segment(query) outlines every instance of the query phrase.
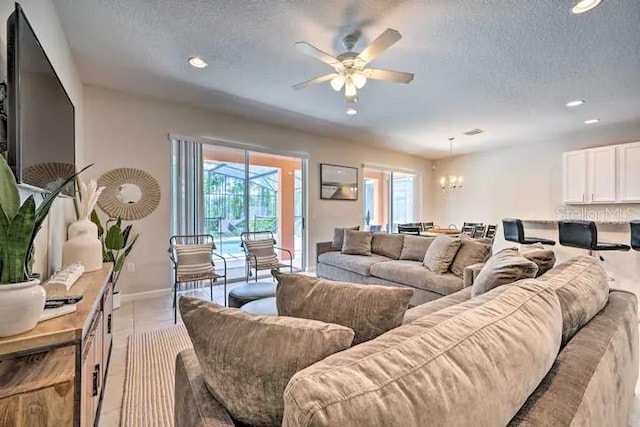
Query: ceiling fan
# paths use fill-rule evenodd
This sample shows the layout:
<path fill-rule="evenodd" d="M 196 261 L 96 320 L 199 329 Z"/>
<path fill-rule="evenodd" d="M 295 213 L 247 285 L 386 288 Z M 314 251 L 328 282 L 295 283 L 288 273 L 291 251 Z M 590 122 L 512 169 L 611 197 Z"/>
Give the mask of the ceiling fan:
<path fill-rule="evenodd" d="M 355 104 L 357 100 L 358 90 L 364 87 L 368 79 L 380 80 L 408 84 L 413 80 L 414 75 L 410 73 L 372 68 L 366 66 L 403 37 L 397 30 L 387 29 L 367 47 L 361 53 L 353 52 L 353 48 L 358 40 L 358 33 L 349 34 L 343 38 L 343 45 L 347 51 L 335 57 L 305 42 L 298 42 L 293 45 L 303 53 L 313 57 L 333 67 L 334 72 L 294 85 L 293 89 L 301 89 L 329 81 L 332 88 L 336 91 L 344 90 L 347 103 L 346 114 L 357 114 Z"/>

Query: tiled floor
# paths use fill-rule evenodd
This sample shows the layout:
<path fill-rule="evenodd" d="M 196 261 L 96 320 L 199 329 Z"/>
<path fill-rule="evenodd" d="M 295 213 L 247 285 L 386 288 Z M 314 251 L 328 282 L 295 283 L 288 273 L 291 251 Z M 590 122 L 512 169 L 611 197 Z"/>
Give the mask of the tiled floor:
<path fill-rule="evenodd" d="M 114 337 L 112 357 L 107 379 L 103 404 L 99 426 L 104 427 L 119 426 L 126 365 L 126 354 L 128 337 L 133 333 L 151 329 L 158 329 L 174 325 L 171 295 L 160 297 L 123 303 L 121 308 L 114 313 Z M 640 381 L 636 388 L 637 397 L 634 402 L 634 409 L 631 415 L 629 425 L 635 427 L 640 427 Z M 204 289 L 182 293 L 188 295 L 209 300 L 209 289 Z M 214 301 L 223 304 L 223 289 L 217 286 L 214 290 Z M 241 283 L 229 285 L 230 290 Z"/>

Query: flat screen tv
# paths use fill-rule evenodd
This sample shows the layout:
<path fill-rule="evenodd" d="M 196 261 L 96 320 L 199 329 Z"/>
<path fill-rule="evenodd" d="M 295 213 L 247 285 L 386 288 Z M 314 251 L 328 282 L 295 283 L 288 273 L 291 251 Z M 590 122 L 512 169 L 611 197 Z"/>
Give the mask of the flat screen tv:
<path fill-rule="evenodd" d="M 19 184 L 44 191 L 51 190 L 75 172 L 75 131 L 74 106 L 19 4 L 16 4 L 15 12 L 8 18 L 7 26 L 7 160 L 14 173 Z M 69 185 L 64 194 L 73 195 L 73 185 Z"/>

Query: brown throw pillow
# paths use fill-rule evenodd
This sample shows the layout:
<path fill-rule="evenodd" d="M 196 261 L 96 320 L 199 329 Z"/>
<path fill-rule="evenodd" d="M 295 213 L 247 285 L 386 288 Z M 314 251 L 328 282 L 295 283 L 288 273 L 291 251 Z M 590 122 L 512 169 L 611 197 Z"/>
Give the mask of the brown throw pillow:
<path fill-rule="evenodd" d="M 361 226 L 357 226 L 349 228 L 334 228 L 334 233 L 332 242 L 331 246 L 331 250 L 336 251 L 341 251 L 343 246 L 344 238 L 344 234 L 345 230 L 359 230 Z"/>
<path fill-rule="evenodd" d="M 472 287 L 472 297 L 482 294 L 496 287 L 507 284 L 513 283 L 522 279 L 535 278 L 538 270 L 538 266 L 521 255 L 516 248 L 507 248 L 492 256 L 486 263 L 474 281 Z"/>
<path fill-rule="evenodd" d="M 281 425 L 284 408 L 283 392 L 291 377 L 297 372 L 332 354 L 350 347 L 355 332 L 346 327 L 312 320 L 270 316 L 256 316 L 234 308 L 228 308 L 193 298 L 181 297 L 179 303 L 183 321 L 190 337 L 202 371 L 205 383 L 210 393 L 221 403 L 234 419 L 248 425 L 265 426 Z"/>
<path fill-rule="evenodd" d="M 461 246 L 452 263 L 450 269 L 452 273 L 458 277 L 463 278 L 464 268 L 471 265 L 485 262 L 490 255 L 491 251 L 491 246 L 487 244 L 471 238 L 461 239 Z"/>
<path fill-rule="evenodd" d="M 279 315 L 305 318 L 343 325 L 350 328 L 355 332 L 354 345 L 370 340 L 392 329 L 401 325 L 410 300 L 413 294 L 413 290 L 407 288 L 378 286 L 336 282 L 295 274 L 275 274 L 278 281 L 276 296 L 277 307 Z"/>
<path fill-rule="evenodd" d="M 431 237 L 415 236 L 409 235 L 405 235 L 402 251 L 400 256 L 400 260 L 407 260 L 418 261 L 422 262 L 429 247 L 431 245 L 435 238 Z"/>
<path fill-rule="evenodd" d="M 535 244 L 521 250 L 521 255 L 525 258 L 535 263 L 539 267 L 536 278 L 541 276 L 553 268 L 556 262 L 556 257 L 554 251 L 546 248 L 541 244 Z"/>
<path fill-rule="evenodd" d="M 401 234 L 379 233 L 374 233 L 371 244 L 371 253 L 380 255 L 397 260 L 399 259 L 402 251 L 405 235 Z"/>
<path fill-rule="evenodd" d="M 437 236 L 429 247 L 424 258 L 423 263 L 428 269 L 437 274 L 445 274 L 448 270 L 456 255 L 461 245 L 461 240 L 447 236 Z"/>
<path fill-rule="evenodd" d="M 342 248 L 342 254 L 371 256 L 371 244 L 373 236 L 373 233 L 368 231 L 357 231 L 348 229 L 344 231 L 344 240 Z"/>

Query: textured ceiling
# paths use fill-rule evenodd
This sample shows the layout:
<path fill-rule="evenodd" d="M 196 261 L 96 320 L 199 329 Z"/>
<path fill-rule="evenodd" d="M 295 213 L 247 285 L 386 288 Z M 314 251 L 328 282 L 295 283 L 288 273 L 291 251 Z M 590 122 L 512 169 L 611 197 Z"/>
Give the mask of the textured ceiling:
<path fill-rule="evenodd" d="M 596 138 L 603 143 L 640 136 L 640 0 L 604 0 L 598 8 L 582 15 L 571 15 L 572 0 L 433 0 L 429 1 L 349 0 L 54 0 L 84 82 L 169 99 L 311 131 L 384 146 L 436 159 L 448 154 L 447 136 L 456 137 L 454 152 L 470 152 L 517 144 Z M 359 115 L 346 116 L 343 97 L 326 84 L 295 92 L 290 86 L 330 71 L 330 67 L 295 50 L 292 43 L 303 40 L 331 53 L 342 53 L 341 38 L 355 29 L 363 33 L 356 52 L 388 27 L 399 30 L 404 38 L 373 62 L 372 66 L 416 73 L 416 79 L 408 86 L 371 80 L 360 93 Z M 203 70 L 192 69 L 185 60 L 194 54 L 206 58 L 210 66 Z M 587 99 L 586 105 L 570 110 L 563 105 L 572 99 Z M 462 132 L 479 127 L 487 132 L 468 138 Z M 586 126 L 582 121 L 596 116 L 602 120 L 598 125 Z"/>

